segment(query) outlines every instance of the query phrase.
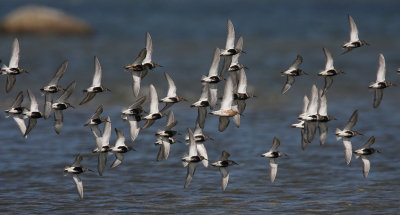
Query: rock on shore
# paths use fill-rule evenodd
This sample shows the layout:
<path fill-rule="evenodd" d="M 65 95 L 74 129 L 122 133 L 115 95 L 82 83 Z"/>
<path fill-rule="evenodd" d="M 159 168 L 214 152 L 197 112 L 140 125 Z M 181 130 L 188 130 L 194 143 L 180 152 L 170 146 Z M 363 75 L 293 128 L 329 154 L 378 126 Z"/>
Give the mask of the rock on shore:
<path fill-rule="evenodd" d="M 0 27 L 0 32 L 4 33 L 19 34 L 56 34 L 60 35 L 81 34 L 91 34 L 92 30 L 90 26 L 84 21 L 71 15 L 69 15 L 57 9 L 52 8 L 44 6 L 27 5 L 17 9 L 8 14 L 1 20 Z"/>

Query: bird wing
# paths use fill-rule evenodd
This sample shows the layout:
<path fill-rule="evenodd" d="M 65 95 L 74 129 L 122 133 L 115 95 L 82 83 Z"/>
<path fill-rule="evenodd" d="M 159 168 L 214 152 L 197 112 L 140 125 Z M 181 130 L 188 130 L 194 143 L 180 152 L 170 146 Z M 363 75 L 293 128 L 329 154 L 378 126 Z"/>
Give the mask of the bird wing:
<path fill-rule="evenodd" d="M 382 100 L 383 96 L 383 89 L 374 89 L 374 95 L 373 108 L 375 108 L 379 107 L 380 104 Z"/>
<path fill-rule="evenodd" d="M 115 131 L 117 135 L 117 139 L 115 145 L 115 147 L 124 146 L 125 146 L 125 137 L 124 135 L 119 129 L 115 128 Z"/>
<path fill-rule="evenodd" d="M 141 107 L 141 105 L 145 102 L 146 98 L 146 96 L 144 96 L 138 99 L 130 106 L 129 105 L 129 109 L 135 109 L 139 107 Z"/>
<path fill-rule="evenodd" d="M 351 116 L 349 120 L 346 125 L 345 124 L 344 130 L 351 130 L 357 122 L 358 118 L 358 110 L 355 110 Z"/>
<path fill-rule="evenodd" d="M 77 189 L 80 199 L 83 199 L 83 184 L 82 180 L 77 176 L 79 175 L 73 174 L 73 176 L 72 176 L 77 188 Z"/>
<path fill-rule="evenodd" d="M 164 73 L 164 75 L 168 82 L 168 90 L 167 97 L 175 97 L 177 96 L 176 91 L 176 86 L 174 82 L 170 76 L 166 73 Z"/>
<path fill-rule="evenodd" d="M 163 149 L 163 153 L 164 159 L 167 159 L 169 155 L 170 151 L 170 143 L 168 139 L 166 139 L 162 138 L 162 146 L 161 148 Z"/>
<path fill-rule="evenodd" d="M 98 153 L 98 163 L 97 167 L 99 175 L 102 176 L 103 173 L 106 166 L 107 158 L 107 153 Z"/>
<path fill-rule="evenodd" d="M 324 145 L 325 141 L 327 137 L 328 127 L 327 128 L 327 123 L 325 122 L 319 122 L 318 125 L 320 137 L 319 136 L 320 141 L 320 145 Z"/>
<path fill-rule="evenodd" d="M 57 134 L 59 134 L 61 131 L 63 124 L 63 114 L 62 110 L 55 110 L 54 113 L 54 117 L 55 121 L 54 124 L 54 128 Z"/>
<path fill-rule="evenodd" d="M 278 138 L 274 137 L 272 146 L 271 147 L 269 151 L 275 152 L 280 145 L 280 142 Z"/>
<path fill-rule="evenodd" d="M 124 158 L 122 153 L 115 153 L 115 156 L 116 158 L 112 164 L 110 168 L 114 168 L 118 166 L 122 163 L 123 159 Z"/>
<path fill-rule="evenodd" d="M 240 93 L 244 94 L 247 93 L 247 79 L 246 74 L 244 70 L 244 68 L 242 68 L 239 72 L 239 77 L 238 88 L 237 92 Z"/>
<path fill-rule="evenodd" d="M 203 143 L 196 143 L 196 146 L 198 155 L 204 157 L 204 159 L 202 161 L 203 164 L 207 169 L 208 165 L 208 156 L 207 151 Z"/>
<path fill-rule="evenodd" d="M 227 168 L 225 167 L 219 167 L 220 172 L 221 174 L 222 190 L 224 191 L 226 189 L 229 179 L 229 173 Z"/>
<path fill-rule="evenodd" d="M 202 82 L 202 88 L 200 98 L 199 100 L 208 100 L 208 92 L 209 84 L 205 82 Z"/>
<path fill-rule="evenodd" d="M 136 98 L 138 95 L 140 90 L 141 78 L 141 72 L 134 71 L 133 73 L 132 71 L 133 84 L 132 82 L 133 92 Z"/>
<path fill-rule="evenodd" d="M 307 109 L 307 114 L 310 115 L 314 115 L 318 113 L 318 90 L 316 86 L 317 85 L 313 85 L 311 91 L 310 99 L 311 97 L 311 99 Z"/>
<path fill-rule="evenodd" d="M 333 62 L 333 58 L 330 52 L 325 48 L 323 48 L 324 53 L 326 58 L 326 61 L 325 70 L 329 70 L 334 69 Z"/>
<path fill-rule="evenodd" d="M 190 157 L 198 155 L 197 152 L 197 148 L 193 133 L 191 129 L 189 128 L 188 127 L 189 141 L 189 155 Z"/>
<path fill-rule="evenodd" d="M 198 113 L 196 123 L 196 128 L 194 132 L 196 136 L 197 126 L 198 124 L 199 128 L 200 129 L 204 128 L 205 121 L 207 114 L 207 108 L 205 107 L 198 107 Z M 202 134 L 202 131 L 201 132 Z"/>
<path fill-rule="evenodd" d="M 270 158 L 270 181 L 273 183 L 276 177 L 278 165 L 275 161 L 275 158 Z"/>
<path fill-rule="evenodd" d="M 244 37 L 240 36 L 237 41 L 235 47 L 235 49 L 239 52 L 233 56 L 237 56 L 239 57 L 242 51 L 243 47 L 243 38 Z"/>
<path fill-rule="evenodd" d="M 150 114 L 157 113 L 159 112 L 158 106 L 159 104 L 157 92 L 154 86 L 155 85 L 150 84 Z"/>
<path fill-rule="evenodd" d="M 109 142 L 111 134 L 111 121 L 110 117 L 107 117 L 106 121 L 104 122 L 104 126 L 102 138 L 102 146 L 109 146 Z"/>
<path fill-rule="evenodd" d="M 303 101 L 302 114 L 306 113 L 307 111 L 308 106 L 309 104 L 309 100 L 307 96 L 305 95 L 304 94 Z"/>
<path fill-rule="evenodd" d="M 49 83 L 49 85 L 57 85 L 58 81 L 59 81 L 65 72 L 67 68 L 68 64 L 68 62 L 66 59 L 59 67 L 57 70 L 57 71 Z"/>
<path fill-rule="evenodd" d="M 229 123 L 230 122 L 229 117 L 224 116 L 220 116 L 219 118 L 219 122 L 218 131 L 222 132 L 228 127 Z"/>
<path fill-rule="evenodd" d="M 370 147 L 375 141 L 375 137 L 373 136 L 372 135 L 369 139 L 361 148 L 370 148 Z"/>
<path fill-rule="evenodd" d="M 24 135 L 26 131 L 26 127 L 24 119 L 22 119 L 17 116 L 13 116 L 13 118 L 19 129 L 22 134 L 23 135 Z"/>
<path fill-rule="evenodd" d="M 8 74 L 7 76 L 6 83 L 6 91 L 7 93 L 10 92 L 16 81 L 16 79 L 15 75 Z"/>
<path fill-rule="evenodd" d="M 141 65 L 147 54 L 147 49 L 145 48 L 143 48 L 139 53 L 138 55 L 132 64 L 133 65 Z"/>
<path fill-rule="evenodd" d="M 299 65 L 303 62 L 303 57 L 301 55 L 297 55 L 297 58 L 296 59 L 288 69 L 289 70 L 294 70 L 298 69 Z"/>
<path fill-rule="evenodd" d="M 315 136 L 316 132 L 316 121 L 305 121 L 304 125 L 304 129 L 306 136 L 307 139 L 306 139 L 308 143 L 311 143 Z"/>
<path fill-rule="evenodd" d="M 18 68 L 19 61 L 20 57 L 20 52 L 19 43 L 17 38 L 15 38 L 13 42 L 11 55 L 9 63 L 9 68 Z"/>
<path fill-rule="evenodd" d="M 98 125 L 90 125 L 90 128 L 92 132 L 96 139 L 97 138 L 102 136 L 101 133 L 100 129 L 99 129 Z"/>
<path fill-rule="evenodd" d="M 75 167 L 79 167 L 80 165 L 81 160 L 82 162 L 83 156 L 79 154 L 75 157 L 74 163 L 70 166 Z"/>
<path fill-rule="evenodd" d="M 235 39 L 235 32 L 234 27 L 231 20 L 229 19 L 228 18 L 227 25 L 227 35 L 226 44 L 225 48 L 226 50 L 233 49 L 235 44 L 234 45 Z"/>
<path fill-rule="evenodd" d="M 287 78 L 286 82 L 281 91 L 281 94 L 285 94 L 291 87 L 294 83 L 295 82 L 295 78 L 292 76 L 287 76 Z"/>
<path fill-rule="evenodd" d="M 165 159 L 164 152 L 164 147 L 161 143 L 161 145 L 158 152 L 157 156 L 156 161 L 160 161 L 164 159 Z"/>
<path fill-rule="evenodd" d="M 377 72 L 377 77 L 376 82 L 384 82 L 385 80 L 386 68 L 385 63 L 385 59 L 383 55 L 384 54 L 379 54 L 379 66 Z"/>
<path fill-rule="evenodd" d="M 230 110 L 232 105 L 233 99 L 233 82 L 231 76 L 228 76 L 227 80 L 225 84 L 223 98 L 221 102 L 221 110 Z"/>
<path fill-rule="evenodd" d="M 349 165 L 351 160 L 352 154 L 352 146 L 351 142 L 349 138 L 343 138 L 344 151 L 345 155 L 345 160 L 347 165 Z"/>
<path fill-rule="evenodd" d="M 152 43 L 152 39 L 149 32 L 146 32 L 146 51 L 147 51 L 145 59 L 142 62 L 142 64 L 151 63 L 152 61 L 152 54 L 153 48 Z"/>
<path fill-rule="evenodd" d="M 136 116 L 130 116 L 129 114 L 128 119 L 128 120 L 130 127 L 130 132 L 131 140 L 134 141 L 138 135 L 140 130 L 140 128 L 138 126 L 138 122 L 135 117 Z"/>
<path fill-rule="evenodd" d="M 93 78 L 92 86 L 97 86 L 97 87 L 101 86 L 102 73 L 102 69 L 99 61 L 96 55 L 94 58 L 95 70 L 95 72 Z"/>
<path fill-rule="evenodd" d="M 332 85 L 333 81 L 333 78 L 330 76 L 325 76 L 325 81 L 324 88 L 322 94 L 323 95 L 325 95 L 328 89 Z"/>
<path fill-rule="evenodd" d="M 240 123 L 241 115 L 239 114 L 237 114 L 233 116 L 232 119 L 236 127 L 238 128 L 240 127 Z M 238 105 L 234 105 L 236 106 L 232 106 L 232 110 L 239 112 L 238 107 Z"/>
<path fill-rule="evenodd" d="M 212 108 L 214 108 L 217 103 L 217 101 L 218 97 L 217 99 L 218 94 L 217 96 L 218 90 L 218 85 L 214 83 L 210 83 L 209 86 L 209 96 L 208 98 L 209 104 L 212 110 Z"/>
<path fill-rule="evenodd" d="M 24 98 L 23 92 L 21 91 L 20 91 L 17 96 L 13 103 L 12 104 L 11 108 L 13 108 L 20 107 L 22 102 Z"/>
<path fill-rule="evenodd" d="M 191 163 L 188 164 L 187 170 L 187 174 L 185 183 L 184 188 L 186 188 L 190 183 L 192 179 L 196 169 L 196 163 L 191 162 Z"/>
<path fill-rule="evenodd" d="M 26 137 L 35 126 L 37 122 L 37 119 L 35 118 L 29 118 L 28 126 L 25 132 L 24 136 L 26 139 Z"/>
<path fill-rule="evenodd" d="M 224 151 L 223 150 L 221 157 L 220 156 L 220 161 L 224 161 L 228 160 L 228 159 L 230 155 L 228 152 Z"/>
<path fill-rule="evenodd" d="M 234 65 L 234 60 L 238 60 L 238 58 L 235 54 L 234 56 L 224 56 L 223 59 L 223 66 L 221 70 L 220 75 L 223 77 L 226 72 L 228 72 L 231 65 Z M 234 57 L 235 55 L 236 56 L 235 58 L 237 59 L 234 59 Z"/>
<path fill-rule="evenodd" d="M 320 102 L 318 112 L 318 114 L 323 116 L 327 116 L 327 101 L 326 94 L 323 94 L 323 90 L 320 90 L 319 94 L 320 98 Z"/>
<path fill-rule="evenodd" d="M 46 91 L 45 96 L 44 113 L 44 117 L 45 119 L 49 118 L 52 108 L 52 93 L 47 93 Z"/>
<path fill-rule="evenodd" d="M 176 125 L 178 121 L 175 120 L 173 111 L 171 109 L 168 114 L 167 122 L 165 128 L 166 131 L 170 130 Z"/>
<path fill-rule="evenodd" d="M 74 90 L 76 86 L 76 81 L 74 81 L 70 83 L 62 95 L 58 98 L 57 102 L 64 102 L 70 97 Z"/>
<path fill-rule="evenodd" d="M 367 158 L 366 156 L 361 156 L 361 158 L 363 165 L 363 172 L 364 178 L 367 178 L 370 168 L 370 162 Z"/>
<path fill-rule="evenodd" d="M 79 104 L 80 105 L 82 105 L 88 102 L 94 98 L 96 94 L 97 93 L 87 93 L 85 97 Z"/>
<path fill-rule="evenodd" d="M 145 129 L 148 128 L 154 124 L 155 120 L 147 120 L 145 124 L 143 125 L 141 129 Z"/>
<path fill-rule="evenodd" d="M 199 121 L 197 119 L 196 123 L 194 133 L 193 131 L 194 136 L 204 135 L 203 134 L 203 130 L 200 125 Z"/>
<path fill-rule="evenodd" d="M 214 52 L 214 54 L 211 66 L 209 70 L 208 76 L 210 77 L 213 76 L 218 76 L 218 68 L 220 60 L 220 49 L 218 48 L 216 48 Z"/>
<path fill-rule="evenodd" d="M 356 25 L 352 17 L 348 14 L 348 18 L 350 30 L 350 40 L 351 42 L 358 41 L 359 39 L 358 34 L 358 30 Z"/>

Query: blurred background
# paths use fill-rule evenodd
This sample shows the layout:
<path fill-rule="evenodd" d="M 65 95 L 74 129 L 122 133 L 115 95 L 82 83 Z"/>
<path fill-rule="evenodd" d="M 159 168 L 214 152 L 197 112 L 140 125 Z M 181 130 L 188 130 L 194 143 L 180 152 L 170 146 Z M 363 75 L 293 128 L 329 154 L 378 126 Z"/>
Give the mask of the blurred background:
<path fill-rule="evenodd" d="M 0 203 L 4 212 L 73 212 L 96 210 L 99 214 L 120 212 L 133 213 L 194 213 L 235 214 L 272 212 L 297 213 L 345 213 L 398 212 L 399 172 L 396 165 L 399 161 L 398 135 L 400 116 L 397 112 L 399 105 L 398 86 L 385 88 L 382 104 L 376 109 L 372 109 L 373 91 L 368 89 L 369 83 L 375 81 L 379 52 L 386 56 L 386 79 L 400 86 L 397 70 L 400 65 L 400 27 L 400 1 L 319 1 L 315 0 L 297 1 L 238 1 L 176 1 L 149 0 L 145 1 L 83 1 L 79 0 L 59 1 L 35 1 L 35 5 L 55 8 L 86 22 L 84 33 L 7 33 L 3 25 L 9 14 L 18 9 L 34 3 L 22 1 L 3 1 L 0 10 L 2 17 L 0 40 L 0 59 L 8 65 L 13 37 L 19 38 L 21 54 L 20 66 L 30 72 L 19 76 L 11 93 L 5 94 L 5 77 L 0 79 L 0 109 L 8 108 L 20 90 L 31 88 L 43 107 L 39 89 L 48 83 L 60 64 L 65 60 L 69 61 L 67 71 L 59 83 L 66 87 L 72 80 L 77 80 L 77 88 L 69 100 L 77 107 L 64 112 L 64 128 L 59 136 L 53 130 L 53 119 L 41 120 L 25 141 L 11 119 L 0 119 L 0 141 L 3 146 L 3 155 L 0 159 Z M 188 127 L 194 128 L 197 111 L 188 106 L 199 98 L 201 89 L 200 78 L 208 73 L 215 47 L 224 48 L 226 37 L 226 21 L 232 19 L 237 36 L 244 36 L 244 53 L 238 60 L 248 67 L 247 74 L 249 89 L 258 97 L 247 100 L 247 107 L 242 117 L 240 128 L 235 128 L 233 122 L 224 133 L 217 132 L 218 118 L 208 116 L 204 132 L 216 140 L 206 144 L 211 161 L 218 160 L 223 149 L 231 153 L 231 158 L 241 165 L 231 167 L 231 177 L 226 192 L 220 191 L 220 175 L 216 168 L 203 169 L 200 164 L 190 187 L 183 189 L 186 171 L 180 164 L 180 157 L 188 151 L 184 143 L 172 144 L 170 159 L 160 162 L 154 161 L 158 150 L 153 144 L 155 131 L 165 125 L 165 119 L 160 120 L 150 128 L 141 132 L 133 145 L 138 150 L 129 152 L 121 166 L 113 170 L 107 169 L 102 178 L 91 172 L 83 175 L 85 198 L 80 202 L 71 178 L 61 176 L 65 164 L 72 163 L 76 154 L 90 152 L 95 143 L 90 131 L 82 126 L 101 103 L 105 106 L 104 116 L 110 115 L 114 126 L 122 129 L 128 138 L 128 124 L 119 119 L 120 110 L 135 101 L 131 88 L 132 78 L 123 68 L 134 60 L 141 49 L 145 47 L 145 33 L 150 32 L 153 42 L 153 60 L 163 66 L 149 73 L 142 83 L 141 95 L 148 95 L 148 84 L 155 84 L 159 98 L 166 96 L 167 84 L 163 74 L 167 72 L 177 84 L 177 93 L 190 101 L 174 105 L 171 109 L 175 112 L 182 141 Z M 322 88 L 325 81 L 316 74 L 325 67 L 324 46 L 333 54 L 335 67 L 345 72 L 335 78 L 328 94 L 328 113 L 337 119 L 329 123 L 328 139 L 323 147 L 318 146 L 318 135 L 304 152 L 300 147 L 300 131 L 290 128 L 301 111 L 303 95 L 309 94 L 313 83 Z M 359 121 L 355 128 L 365 135 L 353 138 L 353 147 L 357 148 L 366 142 L 371 135 L 376 136 L 376 146 L 383 152 L 372 156 L 370 176 L 363 178 L 361 161 L 354 159 L 349 167 L 344 163 L 343 144 L 334 137 L 335 127 L 343 128 L 354 109 L 359 109 Z M 113 92 L 99 94 L 90 102 L 82 106 L 77 105 L 84 96 L 82 90 L 90 86 L 94 71 L 93 56 L 98 56 L 103 70 L 103 84 Z M 274 135 L 281 140 L 281 149 L 290 157 L 280 158 L 277 178 L 274 184 L 269 183 L 269 162 L 258 156 L 270 148 Z M 292 88 L 284 96 L 279 93 L 286 80 L 280 73 L 287 69 L 295 59 L 298 53 L 305 58 L 301 67 L 310 75 L 297 78 Z M 342 55 L 341 45 L 349 39 L 348 13 L 353 17 L 358 28 L 360 38 L 371 44 Z M 96 158 L 89 158 L 82 163 L 96 170 Z M 113 132 L 111 145 L 117 137 Z M 143 107 L 148 110 L 147 101 Z"/>

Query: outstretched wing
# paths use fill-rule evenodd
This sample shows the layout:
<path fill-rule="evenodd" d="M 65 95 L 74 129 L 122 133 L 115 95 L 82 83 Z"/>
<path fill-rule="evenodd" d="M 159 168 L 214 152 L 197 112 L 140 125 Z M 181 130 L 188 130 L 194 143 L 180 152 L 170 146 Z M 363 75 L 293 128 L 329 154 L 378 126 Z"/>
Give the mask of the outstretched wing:
<path fill-rule="evenodd" d="M 295 70 L 299 68 L 299 66 L 303 61 L 303 57 L 301 55 L 297 55 L 297 58 L 296 59 L 288 69 L 289 70 Z"/>
<path fill-rule="evenodd" d="M 351 130 L 357 122 L 358 118 L 358 110 L 355 110 L 351 116 L 349 120 L 344 128 L 344 130 Z"/>
<path fill-rule="evenodd" d="M 49 85 L 57 85 L 58 82 L 61 78 L 65 72 L 67 68 L 68 64 L 68 62 L 66 59 L 59 67 L 57 71 L 54 76 L 49 83 Z"/>
<path fill-rule="evenodd" d="M 356 25 L 352 17 L 348 14 L 348 18 L 350 30 L 350 40 L 351 42 L 358 41 L 359 39 L 358 34 L 358 30 Z"/>
<path fill-rule="evenodd" d="M 325 48 L 323 48 L 324 53 L 326 58 L 326 61 L 325 70 L 329 70 L 334 69 L 333 62 L 333 58 L 330 52 Z"/>
<path fill-rule="evenodd" d="M 219 169 L 221 174 L 222 190 L 224 191 L 226 189 L 229 179 L 229 173 L 227 168 L 225 167 L 220 167 Z"/>
<path fill-rule="evenodd" d="M 295 78 L 292 76 L 287 76 L 287 78 L 286 82 L 281 91 L 281 94 L 285 94 L 291 87 L 294 83 L 295 82 Z"/>
<path fill-rule="evenodd" d="M 77 188 L 77 189 L 80 199 L 83 199 L 83 184 L 82 180 L 77 176 L 79 175 L 73 174 L 73 176 L 72 176 Z"/>
<path fill-rule="evenodd" d="M 378 61 L 379 59 L 379 66 L 377 72 L 377 77 L 376 82 L 384 82 L 385 80 L 386 68 L 385 63 L 385 59 L 383 55 L 384 54 L 379 54 Z"/>
<path fill-rule="evenodd" d="M 19 43 L 17 38 L 15 38 L 13 42 L 11 55 L 9 64 L 9 68 L 18 68 L 19 61 L 20 57 L 20 52 Z"/>
<path fill-rule="evenodd" d="M 227 25 L 227 36 L 225 49 L 227 50 L 232 49 L 234 49 L 235 36 L 235 32 L 234 27 L 231 20 L 229 19 L 228 18 Z"/>

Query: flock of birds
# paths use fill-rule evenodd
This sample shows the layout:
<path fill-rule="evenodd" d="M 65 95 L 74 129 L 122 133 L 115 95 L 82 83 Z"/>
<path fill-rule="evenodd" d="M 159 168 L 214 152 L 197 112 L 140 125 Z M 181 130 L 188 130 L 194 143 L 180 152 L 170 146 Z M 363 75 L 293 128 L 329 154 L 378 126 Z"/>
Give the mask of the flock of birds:
<path fill-rule="evenodd" d="M 239 37 L 235 44 L 235 32 L 232 22 L 228 19 L 226 44 L 224 49 L 215 48 L 211 66 L 208 74 L 201 77 L 201 94 L 199 100 L 190 105 L 198 111 L 194 132 L 188 127 L 185 140 L 189 147 L 188 154 L 182 157 L 183 166 L 188 168 L 184 188 L 188 186 L 193 178 L 196 166 L 200 162 L 207 168 L 209 161 L 206 148 L 203 143 L 211 138 L 203 133 L 208 107 L 211 115 L 219 116 L 218 131 L 223 132 L 228 126 L 231 118 L 236 126 L 240 127 L 240 118 L 246 107 L 246 100 L 255 96 L 247 91 L 247 80 L 244 65 L 239 63 L 239 58 L 243 50 L 243 37 Z M 161 161 L 168 158 L 172 144 L 178 141 L 174 136 L 179 133 L 173 129 L 178 123 L 172 110 L 167 111 L 172 105 L 186 99 L 177 94 L 177 88 L 173 80 L 168 74 L 164 73 L 168 86 L 167 96 L 159 100 L 156 89 L 152 83 L 149 87 L 149 94 L 150 106 L 148 112 L 144 111 L 142 104 L 147 100 L 147 96 L 140 97 L 131 106 L 121 111 L 121 119 L 129 123 L 129 135 L 132 142 L 138 137 L 140 131 L 151 127 L 155 121 L 167 116 L 167 122 L 164 129 L 157 130 L 155 145 L 160 147 L 156 160 Z M 64 61 L 47 85 L 40 89 L 45 99 L 43 113 L 39 109 L 39 105 L 34 94 L 31 90 L 26 90 L 31 104 L 28 108 L 21 105 L 25 95 L 20 91 L 9 109 L 5 110 L 7 117 L 11 116 L 16 123 L 23 137 L 27 138 L 29 133 L 33 130 L 39 118 L 48 119 L 54 109 L 54 128 L 57 134 L 61 134 L 63 123 L 63 111 L 73 106 L 68 101 L 76 86 L 75 80 L 65 88 L 57 84 L 67 69 L 68 62 Z M 313 84 L 310 97 L 304 96 L 303 111 L 298 117 L 300 121 L 291 126 L 301 129 L 302 149 L 313 141 L 318 123 L 321 144 L 324 144 L 328 132 L 327 122 L 335 118 L 327 114 L 327 92 L 333 82 L 333 77 L 343 72 L 334 68 L 332 56 L 328 50 L 323 48 L 326 59 L 326 67 L 317 75 L 325 77 L 325 86 L 319 90 Z M 115 128 L 117 139 L 114 146 L 110 146 L 110 138 L 112 130 L 110 117 L 102 117 L 103 107 L 101 104 L 85 124 L 91 131 L 95 139 L 96 145 L 92 152 L 98 155 L 98 172 L 101 177 L 105 169 L 108 153 L 114 153 L 115 159 L 109 168 L 115 168 L 121 164 L 125 154 L 134 148 L 126 144 L 126 137 L 119 129 Z M 353 130 L 358 118 L 358 112 L 356 109 L 343 129 L 336 129 L 337 140 L 343 139 L 346 163 L 349 164 L 353 153 L 363 161 L 363 177 L 367 177 L 370 167 L 370 163 L 367 156 L 379 151 L 371 147 L 375 140 L 373 136 L 359 149 L 352 151 L 352 145 L 350 139 L 360 133 Z M 152 61 L 152 55 L 153 49 L 151 36 L 147 32 L 145 47 L 140 52 L 132 64 L 124 68 L 132 73 L 133 81 L 132 87 L 134 96 L 139 97 L 141 80 L 152 70 L 161 65 Z M 2 65 L 1 74 L 7 75 L 6 92 L 10 92 L 16 81 L 16 76 L 27 71 L 19 67 L 19 59 L 20 53 L 18 40 L 14 39 L 10 61 L 8 66 Z M 78 105 L 83 105 L 93 99 L 99 93 L 111 90 L 101 84 L 102 72 L 99 60 L 95 55 L 94 60 L 95 70 L 91 86 L 84 90 L 87 94 Z M 376 82 L 372 83 L 369 87 L 375 89 L 373 108 L 378 107 L 382 99 L 383 89 L 393 84 L 385 80 L 385 61 L 383 55 L 379 53 L 379 65 Z M 83 198 L 83 184 L 78 175 L 91 169 L 81 165 L 84 155 L 78 154 L 72 164 L 64 168 L 64 174 L 71 174 L 76 185 L 80 198 Z M 275 137 L 269 151 L 260 155 L 270 159 L 270 181 L 274 182 L 277 172 L 278 165 L 276 159 L 286 154 L 277 150 L 280 144 L 279 139 Z M 299 54 L 294 62 L 282 75 L 288 78 L 280 93 L 285 94 L 295 82 L 295 77 L 305 74 L 299 67 L 303 60 Z M 229 178 L 228 167 L 237 164 L 234 160 L 229 160 L 230 154 L 224 150 L 219 160 L 210 164 L 219 168 L 222 180 L 222 190 L 226 189 Z M 344 54 L 354 49 L 369 44 L 358 38 L 358 31 L 353 19 L 349 14 L 348 19 L 350 26 L 350 41 L 341 46 L 345 49 Z M 215 109 L 219 100 L 218 93 L 218 84 L 225 80 L 224 90 L 219 109 Z M 53 96 L 62 91 L 62 95 L 53 101 Z M 223 59 L 223 67 L 219 70 L 220 60 Z M 159 109 L 160 102 L 165 104 L 163 108 Z M 99 129 L 100 124 L 104 124 L 103 130 Z M 28 126 L 24 121 L 28 118 Z M 142 125 L 138 123 L 142 121 L 146 122 Z M 227 72 L 228 76 L 224 77 Z"/>

